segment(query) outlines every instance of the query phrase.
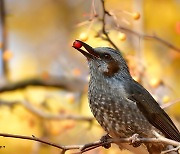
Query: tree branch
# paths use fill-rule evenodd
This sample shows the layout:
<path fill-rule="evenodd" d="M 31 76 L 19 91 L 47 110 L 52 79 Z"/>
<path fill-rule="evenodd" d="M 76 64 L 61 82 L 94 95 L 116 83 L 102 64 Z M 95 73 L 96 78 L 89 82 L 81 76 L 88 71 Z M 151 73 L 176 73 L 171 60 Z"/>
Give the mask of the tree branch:
<path fill-rule="evenodd" d="M 104 0 L 101 0 L 102 5 L 103 9 L 102 22 L 102 30 L 103 34 L 107 37 L 106 38 L 105 40 L 109 42 L 115 49 L 119 51 L 119 49 L 111 39 L 109 36 L 107 31 L 106 30 L 106 20 L 105 22 L 106 15 L 111 15 L 106 11 L 105 7 L 105 3 Z"/>
<path fill-rule="evenodd" d="M 147 143 L 162 143 L 175 146 L 176 147 L 175 149 L 171 149 L 171 151 L 178 150 L 180 146 L 180 143 L 176 141 L 162 137 L 152 138 L 136 138 L 135 141 L 133 136 L 128 138 L 123 138 L 115 139 L 109 138 L 105 141 L 102 141 L 101 139 L 92 143 L 90 143 L 82 145 L 70 145 L 66 146 L 57 144 L 47 141 L 43 140 L 38 138 L 33 135 L 31 136 L 33 137 L 19 135 L 9 134 L 4 133 L 0 133 L 0 136 L 12 138 L 16 138 L 28 140 L 32 140 L 35 141 L 55 147 L 62 150 L 61 154 L 62 153 L 64 153 L 69 150 L 73 150 L 77 149 L 81 151 L 78 153 L 81 153 L 94 149 L 98 147 L 103 146 L 107 144 L 116 143 L 132 143 L 132 140 L 133 142 Z"/>
<path fill-rule="evenodd" d="M 132 30 L 128 28 L 124 27 L 121 26 L 116 23 L 118 31 L 119 30 L 121 30 L 131 34 L 140 37 L 138 38 L 148 39 L 155 40 L 172 49 L 178 52 L 180 52 L 180 48 L 179 48 L 175 46 L 171 43 L 161 38 L 156 35 L 152 35 L 142 34 Z M 117 50 L 119 50 L 118 48 L 111 39 L 106 31 L 105 27 L 106 25 L 105 19 L 106 15 L 110 16 L 114 16 L 112 14 L 105 9 L 105 0 L 101 0 L 102 5 L 103 9 L 102 26 L 103 24 L 102 31 L 105 36 L 106 36 L 106 40 Z M 115 22 L 117 22 L 116 20 Z"/>
<path fill-rule="evenodd" d="M 6 83 L 5 85 L 1 85 L 0 89 L 0 93 L 1 92 L 11 91 L 19 89 L 23 89 L 29 86 L 38 86 L 51 87 L 62 88 L 66 90 L 75 91 L 83 91 L 85 86 L 88 83 L 84 80 L 83 80 L 75 78 L 69 79 L 71 78 L 61 77 L 58 78 L 52 77 L 51 78 L 47 80 L 38 78 L 28 79 L 20 81 L 13 83 Z"/>
<path fill-rule="evenodd" d="M 1 36 L 0 36 L 2 41 L 2 45 L 1 49 L 2 55 L 7 49 L 7 34 L 6 21 L 5 6 L 5 2 L 4 0 L 0 0 L 0 28 Z M 7 61 L 2 58 L 1 61 L 3 62 L 1 62 L 3 67 L 2 69 L 3 73 L 2 71 L 4 77 L 6 77 L 6 76 L 8 73 L 8 65 Z"/>
<path fill-rule="evenodd" d="M 180 98 L 176 99 L 173 101 L 168 102 L 170 103 L 163 104 L 160 106 L 164 109 L 165 109 L 174 105 L 175 105 L 175 104 L 180 102 Z"/>
<path fill-rule="evenodd" d="M 78 115 L 65 115 L 63 114 L 59 115 L 55 115 L 49 114 L 35 107 L 26 101 L 21 101 L 21 102 L 19 101 L 9 102 L 1 100 L 0 101 L 0 105 L 4 105 L 9 106 L 11 107 L 15 105 L 20 104 L 29 111 L 36 115 L 37 116 L 44 119 L 49 120 L 69 120 L 84 121 L 92 122 L 95 119 L 92 117 L 86 117 Z"/>
<path fill-rule="evenodd" d="M 180 48 L 179 48 L 175 46 L 171 43 L 161 38 L 156 35 L 152 35 L 142 34 L 127 28 L 120 26 L 116 27 L 119 29 L 117 30 L 122 30 L 136 36 L 141 37 L 139 38 L 150 39 L 155 40 L 161 43 L 174 50 L 180 52 Z"/>

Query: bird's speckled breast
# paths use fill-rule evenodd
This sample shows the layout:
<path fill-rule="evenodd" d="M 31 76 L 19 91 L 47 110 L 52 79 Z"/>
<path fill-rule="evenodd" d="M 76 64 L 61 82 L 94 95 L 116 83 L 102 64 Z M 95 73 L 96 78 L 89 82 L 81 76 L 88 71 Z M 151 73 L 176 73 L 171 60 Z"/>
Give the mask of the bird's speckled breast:
<path fill-rule="evenodd" d="M 89 101 L 91 110 L 94 116 L 102 127 L 103 127 L 105 131 L 109 133 L 111 136 L 118 137 L 127 137 L 131 136 L 136 133 L 143 137 L 152 136 L 153 136 L 152 132 L 149 130 L 153 127 L 152 126 L 145 118 L 142 114 L 137 107 L 135 103 L 127 99 L 125 99 L 118 91 L 118 95 L 115 93 L 117 92 L 110 89 L 111 87 L 102 86 L 100 81 L 98 85 L 96 82 L 96 84 L 91 81 L 90 80 L 89 87 Z"/>

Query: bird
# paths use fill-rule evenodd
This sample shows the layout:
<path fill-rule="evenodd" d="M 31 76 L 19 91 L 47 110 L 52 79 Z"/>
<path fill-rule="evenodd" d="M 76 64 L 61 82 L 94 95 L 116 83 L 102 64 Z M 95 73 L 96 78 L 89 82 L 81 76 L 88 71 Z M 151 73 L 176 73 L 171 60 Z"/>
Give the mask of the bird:
<path fill-rule="evenodd" d="M 88 63 L 90 75 L 88 94 L 89 105 L 92 112 L 95 118 L 102 127 L 107 133 L 110 137 L 115 138 L 123 138 L 130 137 L 134 134 L 138 134 L 139 138 L 148 138 L 155 137 L 153 131 L 154 131 L 169 139 L 180 142 L 180 133 L 176 126 L 168 115 L 160 106 L 157 102 L 147 90 L 140 84 L 133 79 L 130 73 L 126 62 L 121 53 L 121 52 L 109 47 L 100 47 L 94 48 L 87 44 L 79 40 L 74 40 L 73 47 L 80 52 L 86 57 Z M 162 150 L 167 149 L 167 145 L 149 143 L 145 144 L 148 153 L 153 154 L 157 154 L 162 152 Z M 127 149 L 135 149 L 132 145 L 128 145 L 128 147 L 126 143 Z M 83 46 L 84 50 L 80 48 Z M 120 148 L 124 148 L 123 146 Z"/>

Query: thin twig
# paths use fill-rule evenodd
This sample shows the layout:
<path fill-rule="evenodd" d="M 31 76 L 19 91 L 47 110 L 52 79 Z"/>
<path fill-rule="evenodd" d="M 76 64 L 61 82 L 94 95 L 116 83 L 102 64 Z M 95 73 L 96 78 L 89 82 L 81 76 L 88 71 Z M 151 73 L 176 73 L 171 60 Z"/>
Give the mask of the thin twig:
<path fill-rule="evenodd" d="M 0 136 L 12 138 L 17 138 L 21 139 L 30 140 L 36 141 L 49 145 L 60 149 L 64 149 L 64 146 L 59 145 L 48 141 L 43 140 L 38 138 L 33 135 L 31 136 L 33 137 L 19 135 L 9 134 L 4 133 L 0 133 Z"/>
<path fill-rule="evenodd" d="M 180 148 L 180 146 L 176 146 L 178 147 L 167 150 L 161 152 L 161 154 L 167 154 L 174 151 L 178 151 Z"/>
<path fill-rule="evenodd" d="M 137 32 L 125 27 L 123 27 L 116 23 L 118 31 L 119 30 L 121 30 L 129 33 L 139 37 L 139 38 L 150 39 L 155 40 L 161 43 L 174 50 L 180 52 L 180 48 L 179 48 L 175 46 L 171 43 L 161 38 L 156 35 L 152 35 L 142 34 Z M 114 48 L 118 50 L 118 48 L 110 38 L 108 34 L 105 29 L 106 22 L 105 21 L 105 17 L 106 15 L 111 16 L 113 17 L 114 20 L 115 18 L 115 22 L 117 22 L 115 17 L 114 19 L 114 15 L 106 10 L 105 8 L 105 4 L 104 0 L 101 0 L 102 5 L 103 9 L 103 15 L 102 22 L 103 26 L 102 28 L 103 34 L 107 37 L 107 41 L 109 41 L 109 42 Z"/>
<path fill-rule="evenodd" d="M 5 6 L 5 2 L 4 0 L 0 0 L 0 26 L 1 30 L 0 31 L 2 32 L 0 38 L 1 36 L 2 43 L 2 48 L 1 46 L 2 55 L 7 49 L 7 32 L 6 21 Z M 6 77 L 7 77 L 8 71 L 8 64 L 6 60 L 2 58 L 2 60 L 1 58 L 3 69 L 2 67 L 3 71 L 3 76 Z"/>
<path fill-rule="evenodd" d="M 117 28 L 120 30 L 122 30 L 129 33 L 139 37 L 142 38 L 146 39 L 150 39 L 155 40 L 165 45 L 170 48 L 171 48 L 176 51 L 180 52 L 180 48 L 179 48 L 175 46 L 171 43 L 161 38 L 156 35 L 152 35 L 142 34 L 127 28 L 126 27 L 118 26 Z"/>
<path fill-rule="evenodd" d="M 106 15 L 111 15 L 106 11 L 105 7 L 105 3 L 104 0 L 101 0 L 102 5 L 103 9 L 102 22 L 102 30 L 103 34 L 107 37 L 106 38 L 105 40 L 109 42 L 116 50 L 120 50 L 119 49 L 111 39 L 109 36 L 107 31 L 106 30 L 106 20 L 105 22 Z"/>
<path fill-rule="evenodd" d="M 162 108 L 165 109 L 174 105 L 179 102 L 180 102 L 180 98 L 179 98 L 177 99 L 176 99 L 168 103 L 164 104 L 161 105 Z"/>

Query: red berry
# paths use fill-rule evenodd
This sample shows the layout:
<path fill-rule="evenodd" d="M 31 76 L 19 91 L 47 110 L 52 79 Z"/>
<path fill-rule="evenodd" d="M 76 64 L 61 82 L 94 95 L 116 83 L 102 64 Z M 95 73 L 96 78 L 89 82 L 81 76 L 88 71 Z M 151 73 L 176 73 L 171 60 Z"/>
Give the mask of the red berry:
<path fill-rule="evenodd" d="M 73 43 L 73 47 L 77 48 L 81 48 L 82 47 L 82 43 L 78 41 L 74 41 Z"/>

